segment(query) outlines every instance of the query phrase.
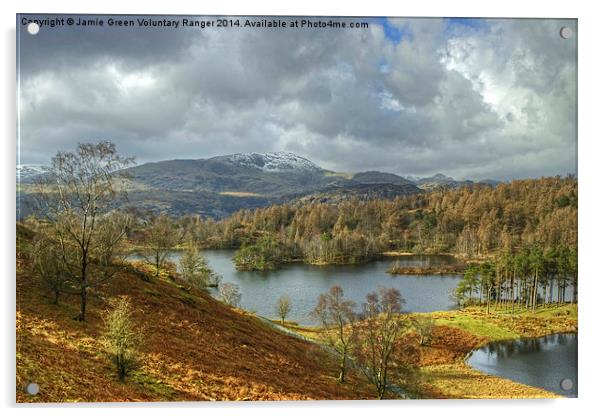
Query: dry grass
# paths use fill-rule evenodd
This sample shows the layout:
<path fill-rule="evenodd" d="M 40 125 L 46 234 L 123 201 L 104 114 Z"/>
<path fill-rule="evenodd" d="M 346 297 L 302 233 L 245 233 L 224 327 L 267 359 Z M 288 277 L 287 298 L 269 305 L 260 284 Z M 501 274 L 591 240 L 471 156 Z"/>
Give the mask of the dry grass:
<path fill-rule="evenodd" d="M 506 379 L 481 373 L 465 363 L 468 354 L 473 350 L 493 341 L 515 339 L 523 337 L 537 337 L 557 333 L 577 332 L 577 305 L 565 305 L 558 307 L 539 308 L 536 312 L 524 311 L 509 312 L 492 309 L 488 315 L 484 307 L 472 307 L 461 310 L 411 314 L 415 316 L 427 316 L 433 319 L 434 325 L 431 342 L 424 346 L 420 346 L 416 357 L 412 348 L 402 348 L 400 355 L 396 357 L 398 361 L 414 365 L 417 370 L 409 377 L 392 381 L 418 398 L 479 398 L 483 399 L 522 398 L 555 398 L 560 396 L 542 389 L 522 384 Z M 285 327 L 318 342 L 323 341 L 322 333 L 324 329 L 304 327 L 288 322 Z M 410 333 L 401 341 L 406 347 L 417 345 L 416 334 Z"/>
<path fill-rule="evenodd" d="M 463 362 L 426 367 L 422 369 L 422 380 L 419 388 L 424 398 L 472 399 L 499 399 L 554 398 L 560 397 L 553 393 L 537 388 L 525 385 L 501 378 L 480 373 Z"/>
<path fill-rule="evenodd" d="M 379 253 L 383 256 L 399 257 L 402 256 L 414 256 L 417 254 L 409 251 L 386 251 L 381 253 Z"/>
<path fill-rule="evenodd" d="M 146 282 L 139 277 L 140 269 L 126 268 L 106 286 L 91 293 L 88 321 L 83 323 L 71 319 L 79 312 L 77 297 L 65 297 L 60 305 L 54 305 L 38 280 L 30 274 L 21 251 L 32 233 L 24 227 L 18 227 L 17 256 L 17 353 L 16 396 L 18 402 L 137 401 L 361 399 L 374 397 L 372 390 L 358 374 L 351 373 L 347 384 L 336 383 L 337 364 L 335 359 L 318 346 L 275 330 L 251 314 L 228 308 L 205 293 L 167 276 Z M 432 343 L 419 349 L 418 375 L 410 380 L 394 381 L 422 398 L 508 398 L 557 397 L 551 393 L 473 370 L 463 362 L 468 352 L 490 341 L 577 331 L 577 306 L 569 305 L 512 314 L 500 310 L 487 314 L 483 308 L 475 307 L 459 311 L 426 313 L 435 321 Z M 99 340 L 102 332 L 101 312 L 106 308 L 109 298 L 128 294 L 135 309 L 134 317 L 145 334 L 142 367 L 124 383 L 118 382 L 116 372 L 104 353 Z M 290 321 L 284 326 L 314 340 L 320 340 L 320 329 L 300 327 Z M 40 394 L 36 396 L 25 395 L 24 389 L 29 381 L 40 384 Z"/>
<path fill-rule="evenodd" d="M 435 323 L 432 342 L 427 346 L 420 347 L 420 376 L 409 385 L 403 386 L 423 398 L 549 398 L 560 397 L 553 393 L 498 377 L 484 374 L 471 368 L 464 361 L 470 351 L 492 341 L 525 337 L 536 337 L 556 333 L 577 331 L 576 305 L 540 309 L 536 313 L 526 312 L 511 314 L 502 311 L 487 313 L 483 308 L 475 307 L 457 311 L 439 312 L 424 314 L 433 318 Z"/>
<path fill-rule="evenodd" d="M 258 319 L 241 311 L 230 309 L 203 292 L 188 287 L 178 280 L 156 279 L 146 283 L 130 271 L 124 271 L 100 290 L 91 293 L 88 320 L 84 323 L 75 321 L 78 305 L 76 297 L 63 298 L 61 305 L 53 305 L 40 284 L 20 262 L 17 273 L 17 402 L 141 401 L 359 399 L 373 397 L 370 388 L 356 375 L 352 375 L 349 383 L 341 384 L 335 381 L 336 365 L 334 358 L 315 345 L 274 330 Z M 143 366 L 123 384 L 118 381 L 116 372 L 104 353 L 99 339 L 102 331 L 101 313 L 107 306 L 108 299 L 120 295 L 129 295 L 135 310 L 134 317 L 146 336 L 142 350 Z M 40 384 L 40 395 L 30 396 L 23 392 L 28 382 Z"/>
<path fill-rule="evenodd" d="M 325 175 L 327 177 L 339 177 L 350 180 L 353 178 L 354 174 L 355 173 L 339 172 L 326 172 Z"/>
<path fill-rule="evenodd" d="M 393 275 L 420 275 L 424 276 L 448 274 L 463 274 L 466 268 L 465 264 L 457 263 L 459 264 L 454 264 L 431 266 L 408 266 L 392 265 L 386 272 Z"/>
<path fill-rule="evenodd" d="M 502 309 L 497 311 L 492 307 L 488 315 L 484 307 L 471 307 L 458 311 L 436 312 L 429 314 L 439 325 L 446 325 L 463 329 L 475 335 L 485 337 L 487 342 L 491 341 L 513 339 L 524 337 L 537 337 L 555 333 L 570 332 L 577 332 L 578 327 L 577 316 L 577 305 L 565 305 L 558 307 L 554 306 L 538 309 L 534 312 L 522 310 L 513 313 Z"/>

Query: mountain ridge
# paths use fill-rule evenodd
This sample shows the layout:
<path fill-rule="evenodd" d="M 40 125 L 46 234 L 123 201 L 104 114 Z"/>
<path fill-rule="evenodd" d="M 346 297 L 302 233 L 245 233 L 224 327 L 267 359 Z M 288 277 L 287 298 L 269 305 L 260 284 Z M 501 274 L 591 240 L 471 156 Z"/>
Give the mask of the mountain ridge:
<path fill-rule="evenodd" d="M 439 173 L 430 177 L 412 180 L 396 174 L 372 170 L 349 173 L 339 173 L 321 167 L 308 159 L 290 152 L 274 152 L 262 153 L 248 152 L 197 159 L 174 159 L 145 163 L 125 169 L 129 177 L 127 188 L 131 203 L 140 208 L 157 211 L 166 211 L 173 215 L 179 215 L 196 213 L 214 218 L 222 218 L 242 209 L 251 209 L 273 204 L 290 202 L 303 203 L 314 201 L 337 203 L 350 198 L 365 200 L 380 198 L 392 199 L 444 187 L 472 186 L 475 182 L 469 181 L 457 181 L 453 178 Z M 17 177 L 22 185 L 23 201 L 28 201 L 27 185 L 33 183 L 35 177 L 49 171 L 46 165 L 17 165 Z M 28 214 L 26 208 L 21 215 Z"/>

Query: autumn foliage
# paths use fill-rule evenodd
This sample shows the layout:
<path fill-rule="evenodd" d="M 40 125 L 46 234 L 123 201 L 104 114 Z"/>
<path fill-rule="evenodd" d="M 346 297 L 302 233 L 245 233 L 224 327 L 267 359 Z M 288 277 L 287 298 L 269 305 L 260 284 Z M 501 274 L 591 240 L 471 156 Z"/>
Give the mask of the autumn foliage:
<path fill-rule="evenodd" d="M 359 374 L 350 373 L 348 386 L 338 383 L 333 375 L 339 367 L 336 358 L 314 344 L 275 330 L 254 316 L 227 306 L 177 277 L 142 279 L 139 272 L 125 267 L 103 286 L 90 292 L 90 308 L 85 323 L 72 319 L 79 309 L 78 295 L 64 294 L 59 305 L 54 304 L 54 295 L 25 262 L 19 262 L 17 273 L 17 402 L 116 401 L 287 400 L 372 398 L 372 393 Z M 106 335 L 107 327 L 105 311 L 112 310 L 111 301 L 122 296 L 127 296 L 131 305 L 130 316 L 134 328 L 144 328 L 144 340 L 137 345 L 139 364 L 121 383 L 113 361 L 107 356 Z M 40 393 L 36 396 L 28 396 L 23 389 L 31 381 L 40 385 Z M 21 226 L 20 246 L 27 246 L 29 232 Z"/>

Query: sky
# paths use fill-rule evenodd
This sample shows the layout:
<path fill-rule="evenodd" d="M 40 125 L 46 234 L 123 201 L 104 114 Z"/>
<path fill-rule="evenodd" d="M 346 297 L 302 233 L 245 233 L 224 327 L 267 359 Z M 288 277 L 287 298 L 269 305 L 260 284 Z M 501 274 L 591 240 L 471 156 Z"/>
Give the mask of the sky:
<path fill-rule="evenodd" d="M 342 172 L 377 170 L 408 176 L 427 176 L 440 172 L 461 179 L 509 179 L 569 174 L 577 172 L 577 24 L 575 20 L 525 19 L 467 19 L 365 18 L 338 20 L 369 22 L 368 29 L 169 28 L 64 27 L 42 28 L 36 36 L 28 35 L 25 26 L 19 27 L 18 56 L 19 164 L 47 164 L 58 150 L 72 150 L 78 142 L 113 141 L 122 155 L 135 156 L 137 163 L 170 159 L 196 159 L 234 153 L 288 151 L 307 158 L 324 168 Z M 571 27 L 574 36 L 564 40 L 559 34 L 561 27 Z"/>

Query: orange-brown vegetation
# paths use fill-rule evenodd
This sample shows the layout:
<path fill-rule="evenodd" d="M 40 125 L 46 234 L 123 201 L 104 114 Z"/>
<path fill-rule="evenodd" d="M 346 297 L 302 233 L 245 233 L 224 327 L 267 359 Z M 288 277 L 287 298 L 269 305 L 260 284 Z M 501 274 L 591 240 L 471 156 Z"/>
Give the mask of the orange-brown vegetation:
<path fill-rule="evenodd" d="M 543 309 L 535 313 L 523 313 L 514 315 L 501 311 L 487 314 L 483 308 L 475 307 L 457 311 L 427 313 L 435 322 L 430 343 L 420 347 L 419 359 L 415 364 L 419 369 L 419 374 L 406 382 L 399 382 L 403 387 L 422 398 L 552 398 L 558 396 L 550 392 L 494 376 L 484 374 L 471 368 L 465 361 L 468 354 L 473 350 L 491 341 L 524 337 L 535 337 L 556 333 L 577 331 L 576 305 L 569 305 L 559 308 Z"/>
<path fill-rule="evenodd" d="M 394 275 L 432 275 L 455 274 L 460 274 L 464 273 L 466 266 L 463 264 L 445 264 L 434 266 L 402 266 L 398 264 L 393 264 L 388 270 L 387 272 Z"/>
<path fill-rule="evenodd" d="M 198 238 L 206 244 L 221 247 L 239 247 L 267 239 L 274 241 L 277 252 L 265 253 L 282 263 L 300 259 L 311 264 L 358 263 L 376 258 L 383 254 L 437 254 L 448 253 L 467 260 L 487 260 L 504 250 L 516 250 L 528 245 L 536 245 L 543 250 L 560 246 L 577 247 L 577 231 L 578 182 L 574 177 L 549 177 L 537 179 L 517 180 L 492 187 L 477 184 L 456 189 L 442 189 L 399 197 L 394 200 L 376 199 L 367 201 L 352 199 L 338 203 L 284 204 L 250 210 L 242 210 L 218 222 L 203 220 L 190 221 L 188 225 L 191 229 L 199 229 Z"/>
<path fill-rule="evenodd" d="M 20 255 L 17 270 L 17 402 L 112 401 L 282 400 L 372 398 L 372 393 L 358 374 L 350 374 L 349 383 L 341 384 L 335 380 L 336 364 L 335 358 L 314 344 L 277 331 L 253 316 L 225 306 L 204 292 L 195 289 L 176 279 L 153 278 L 146 282 L 130 269 L 125 269 L 106 285 L 92 292 L 89 313 L 85 323 L 73 319 L 78 310 L 77 298 L 64 295 L 59 305 L 54 305 L 41 284 L 27 269 Z M 141 348 L 142 366 L 123 383 L 118 381 L 116 370 L 103 351 L 101 340 L 103 328 L 102 313 L 107 307 L 108 299 L 126 294 L 132 302 L 135 321 L 143 331 L 144 341 Z M 23 390 L 30 381 L 40 385 L 40 393 L 36 396 L 28 396 Z"/>
<path fill-rule="evenodd" d="M 431 345 L 422 347 L 420 361 L 421 373 L 420 378 L 411 388 L 423 398 L 547 398 L 559 397 L 554 394 L 544 390 L 514 382 L 506 379 L 481 373 L 473 369 L 463 361 L 470 351 L 487 342 L 488 338 L 476 336 L 462 329 L 446 326 L 440 326 L 435 328 Z"/>

